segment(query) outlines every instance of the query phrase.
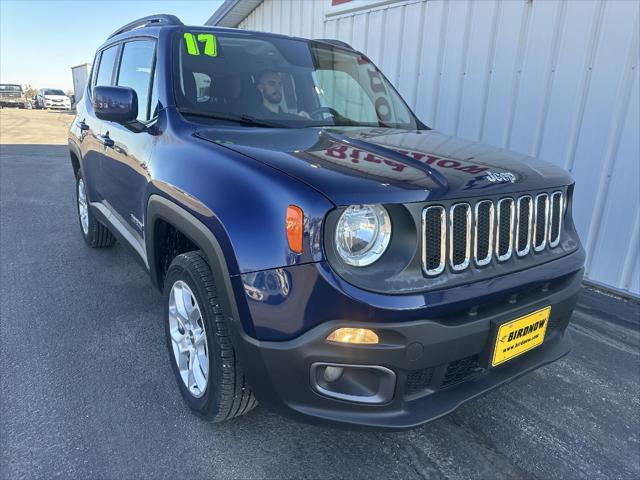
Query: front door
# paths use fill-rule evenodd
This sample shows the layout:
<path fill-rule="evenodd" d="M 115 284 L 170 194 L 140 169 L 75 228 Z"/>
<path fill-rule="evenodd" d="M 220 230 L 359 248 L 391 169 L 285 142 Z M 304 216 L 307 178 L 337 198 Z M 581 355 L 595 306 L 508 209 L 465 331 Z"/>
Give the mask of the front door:
<path fill-rule="evenodd" d="M 154 124 L 155 104 L 150 108 L 151 98 L 156 98 L 155 90 L 152 86 L 155 54 L 155 40 L 141 39 L 124 42 L 115 85 L 132 88 L 136 92 L 138 101 L 138 122 L 147 126 L 141 132 L 116 123 L 107 121 L 102 122 L 101 136 L 106 145 L 102 168 L 105 202 L 110 210 L 112 223 L 145 260 L 146 259 L 144 237 L 145 197 L 150 176 L 148 166 L 156 140 Z"/>

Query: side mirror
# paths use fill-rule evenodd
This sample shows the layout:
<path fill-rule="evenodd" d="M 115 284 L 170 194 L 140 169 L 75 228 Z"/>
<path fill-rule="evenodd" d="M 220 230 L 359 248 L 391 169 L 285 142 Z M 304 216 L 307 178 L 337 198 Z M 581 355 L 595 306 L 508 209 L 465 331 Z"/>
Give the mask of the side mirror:
<path fill-rule="evenodd" d="M 138 113 L 138 101 L 136 92 L 132 89 L 127 87 L 111 86 L 96 86 L 93 90 L 93 107 L 97 118 L 123 124 L 136 121 Z"/>

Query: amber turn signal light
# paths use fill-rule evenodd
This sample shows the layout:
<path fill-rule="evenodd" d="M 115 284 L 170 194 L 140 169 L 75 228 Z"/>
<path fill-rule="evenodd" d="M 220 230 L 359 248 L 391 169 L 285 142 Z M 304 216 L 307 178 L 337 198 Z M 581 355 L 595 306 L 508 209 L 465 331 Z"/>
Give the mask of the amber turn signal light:
<path fill-rule="evenodd" d="M 304 215 L 302 209 L 294 205 L 287 206 L 286 215 L 286 231 L 289 247 L 294 253 L 302 253 L 303 223 Z"/>
<path fill-rule="evenodd" d="M 379 340 L 378 336 L 373 330 L 362 328 L 338 328 L 331 333 L 327 338 L 327 340 L 337 342 L 353 344 L 378 344 Z"/>

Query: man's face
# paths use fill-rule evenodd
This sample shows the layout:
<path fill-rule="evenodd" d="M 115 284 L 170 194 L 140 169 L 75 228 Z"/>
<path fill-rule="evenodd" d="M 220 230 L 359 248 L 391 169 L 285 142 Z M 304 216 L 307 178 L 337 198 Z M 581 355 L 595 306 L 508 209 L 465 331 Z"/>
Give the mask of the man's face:
<path fill-rule="evenodd" d="M 266 72 L 262 77 L 258 85 L 258 88 L 265 100 L 272 104 L 278 104 L 281 102 L 283 93 L 282 80 L 281 75 L 276 72 Z"/>

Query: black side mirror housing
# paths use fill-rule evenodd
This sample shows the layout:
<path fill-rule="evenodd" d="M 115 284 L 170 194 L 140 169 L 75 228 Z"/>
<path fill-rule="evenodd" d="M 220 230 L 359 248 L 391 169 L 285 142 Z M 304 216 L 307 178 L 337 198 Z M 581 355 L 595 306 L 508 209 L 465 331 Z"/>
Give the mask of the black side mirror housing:
<path fill-rule="evenodd" d="M 136 121 L 138 113 L 138 101 L 136 92 L 132 89 L 128 87 L 114 86 L 96 86 L 93 90 L 93 107 L 97 118 L 122 124 L 128 124 Z"/>

